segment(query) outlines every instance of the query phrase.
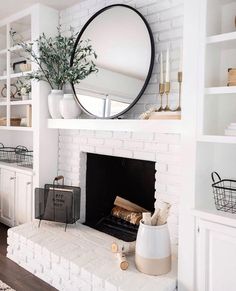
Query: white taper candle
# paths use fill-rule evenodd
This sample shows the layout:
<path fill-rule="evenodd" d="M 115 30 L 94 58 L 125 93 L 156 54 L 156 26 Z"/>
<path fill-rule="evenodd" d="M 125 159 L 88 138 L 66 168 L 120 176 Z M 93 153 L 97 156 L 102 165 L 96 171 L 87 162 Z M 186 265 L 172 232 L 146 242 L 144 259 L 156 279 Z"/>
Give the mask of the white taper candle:
<path fill-rule="evenodd" d="M 169 47 L 166 52 L 166 75 L 165 82 L 170 82 L 170 66 L 169 51 Z"/>
<path fill-rule="evenodd" d="M 179 68 L 178 72 L 182 72 L 182 63 L 183 59 L 182 52 L 182 48 L 180 48 L 180 53 L 179 64 Z"/>
<path fill-rule="evenodd" d="M 163 55 L 161 51 L 160 58 L 160 84 L 164 84 L 164 78 L 163 63 Z"/>

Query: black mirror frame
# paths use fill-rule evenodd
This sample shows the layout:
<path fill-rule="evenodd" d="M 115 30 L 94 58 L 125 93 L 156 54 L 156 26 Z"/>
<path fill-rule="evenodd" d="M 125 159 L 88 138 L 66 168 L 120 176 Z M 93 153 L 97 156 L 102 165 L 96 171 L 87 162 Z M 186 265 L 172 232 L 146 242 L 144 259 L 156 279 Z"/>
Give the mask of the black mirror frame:
<path fill-rule="evenodd" d="M 125 7 L 133 11 L 139 15 L 143 21 L 148 31 L 149 37 L 150 37 L 151 49 L 151 56 L 149 68 L 147 76 L 143 86 L 138 95 L 134 100 L 126 109 L 119 113 L 115 115 L 108 117 L 106 117 L 102 118 L 95 115 L 94 115 L 85 109 L 77 97 L 74 85 L 72 82 L 71 85 L 73 90 L 74 96 L 79 105 L 86 114 L 95 118 L 96 119 L 114 119 L 124 114 L 132 108 L 142 96 L 150 80 L 152 73 L 154 65 L 155 55 L 155 45 L 153 36 L 152 31 L 149 25 L 149 24 L 143 15 L 138 11 L 134 8 L 128 5 L 122 4 L 115 4 L 113 5 L 107 6 L 104 8 L 95 13 L 85 24 L 81 30 L 76 40 L 70 62 L 70 66 L 73 66 L 74 56 L 76 48 L 85 30 L 93 20 L 94 19 L 105 11 L 114 7 Z"/>

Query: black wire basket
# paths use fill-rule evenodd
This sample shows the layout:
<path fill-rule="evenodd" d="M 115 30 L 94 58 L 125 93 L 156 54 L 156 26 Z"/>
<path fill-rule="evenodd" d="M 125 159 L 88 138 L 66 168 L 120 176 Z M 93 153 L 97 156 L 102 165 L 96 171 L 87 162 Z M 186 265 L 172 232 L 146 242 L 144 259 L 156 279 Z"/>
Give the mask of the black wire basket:
<path fill-rule="evenodd" d="M 17 163 L 18 161 L 18 157 L 20 152 L 28 151 L 27 150 L 27 148 L 23 146 L 11 147 L 5 147 L 1 142 L 0 145 L 0 160 L 1 162 L 10 163 Z"/>
<path fill-rule="evenodd" d="M 211 175 L 213 183 L 212 185 L 216 209 L 220 210 L 225 212 L 236 213 L 236 180 L 226 179 L 221 179 L 221 178 L 217 172 L 213 172 Z"/>
<path fill-rule="evenodd" d="M 28 150 L 24 151 L 18 151 L 17 154 L 17 165 L 22 167 L 33 168 L 33 151 L 29 151 Z"/>

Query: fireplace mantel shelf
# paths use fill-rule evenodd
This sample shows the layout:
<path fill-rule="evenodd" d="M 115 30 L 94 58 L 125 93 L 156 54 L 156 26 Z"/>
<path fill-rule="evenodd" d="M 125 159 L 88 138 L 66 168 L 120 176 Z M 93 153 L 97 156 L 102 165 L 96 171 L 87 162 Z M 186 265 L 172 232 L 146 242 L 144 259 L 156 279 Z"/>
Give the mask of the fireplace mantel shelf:
<path fill-rule="evenodd" d="M 142 132 L 149 132 L 170 133 L 181 133 L 182 129 L 181 124 L 181 120 L 128 120 L 130 119 L 122 120 L 113 120 L 91 119 L 48 119 L 48 127 L 52 129 L 69 129 L 90 130 L 113 131 L 119 131 Z"/>

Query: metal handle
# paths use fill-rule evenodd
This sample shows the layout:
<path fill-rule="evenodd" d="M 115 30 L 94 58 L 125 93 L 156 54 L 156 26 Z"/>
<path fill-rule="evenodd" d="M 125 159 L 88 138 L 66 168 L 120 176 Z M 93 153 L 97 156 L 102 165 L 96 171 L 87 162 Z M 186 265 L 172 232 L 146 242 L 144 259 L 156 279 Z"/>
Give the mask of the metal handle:
<path fill-rule="evenodd" d="M 28 186 L 32 184 L 31 182 L 27 182 L 26 185 Z"/>
<path fill-rule="evenodd" d="M 60 176 L 55 177 L 53 182 L 53 186 L 54 185 L 56 181 L 58 183 L 59 180 L 62 180 L 62 185 L 64 185 L 64 176 L 60 175 Z"/>
<path fill-rule="evenodd" d="M 24 146 L 18 145 L 15 149 L 16 152 L 28 152 L 28 149 Z"/>
<path fill-rule="evenodd" d="M 215 177 L 216 176 L 220 182 L 221 180 L 221 178 L 217 172 L 212 172 L 211 175 L 212 181 L 215 183 L 216 182 Z"/>
<path fill-rule="evenodd" d="M 10 177 L 10 180 L 15 180 L 15 177 Z"/>

